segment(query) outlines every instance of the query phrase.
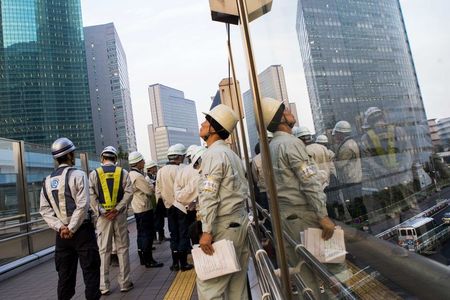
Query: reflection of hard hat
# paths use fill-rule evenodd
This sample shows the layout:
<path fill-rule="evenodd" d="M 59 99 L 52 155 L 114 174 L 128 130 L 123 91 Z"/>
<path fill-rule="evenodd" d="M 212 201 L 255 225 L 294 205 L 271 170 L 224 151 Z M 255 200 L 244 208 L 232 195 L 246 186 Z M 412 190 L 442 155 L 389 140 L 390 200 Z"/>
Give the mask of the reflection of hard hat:
<path fill-rule="evenodd" d="M 63 156 L 74 151 L 76 148 L 72 141 L 67 138 L 63 137 L 56 140 L 55 140 L 51 147 L 51 151 L 54 158 L 62 157 Z"/>
<path fill-rule="evenodd" d="M 276 100 L 272 98 L 263 98 L 261 102 L 263 118 L 264 120 L 264 127 L 270 131 L 275 131 L 276 128 L 270 128 L 280 122 L 283 110 L 284 110 L 284 104 L 280 101 Z"/>
<path fill-rule="evenodd" d="M 329 143 L 328 142 L 328 140 L 327 136 L 322 134 L 323 135 L 318 135 L 316 139 L 316 143 L 325 144 Z"/>
<path fill-rule="evenodd" d="M 146 162 L 145 166 L 145 170 L 146 170 L 153 167 L 157 166 L 157 162 L 152 160 L 151 160 L 147 162 Z"/>
<path fill-rule="evenodd" d="M 203 114 L 210 117 L 213 119 L 224 128 L 227 132 L 231 134 L 233 131 L 238 121 L 238 118 L 235 112 L 228 106 L 223 104 L 220 104 L 216 106 L 209 112 Z"/>
<path fill-rule="evenodd" d="M 305 126 L 299 126 L 298 128 L 297 135 L 294 136 L 299 137 L 301 137 L 311 135 L 311 133 L 307 127 Z"/>
<path fill-rule="evenodd" d="M 101 156 L 108 157 L 113 157 L 117 158 L 118 154 L 116 149 L 112 146 L 106 146 L 101 153 Z"/>
<path fill-rule="evenodd" d="M 179 155 L 181 156 L 186 154 L 186 149 L 184 145 L 179 143 L 174 145 L 173 145 L 168 148 L 167 156 Z"/>
<path fill-rule="evenodd" d="M 193 151 L 192 158 L 192 164 L 195 165 L 205 152 L 208 149 L 202 146 L 197 146 L 195 150 Z"/>
<path fill-rule="evenodd" d="M 136 164 L 143 160 L 144 160 L 142 154 L 136 151 L 129 153 L 128 160 L 129 164 L 132 165 Z"/>
<path fill-rule="evenodd" d="M 366 128 L 370 128 L 370 119 L 383 116 L 383 112 L 380 108 L 376 107 L 369 107 L 364 114 L 364 123 L 363 128 L 368 129 Z"/>
<path fill-rule="evenodd" d="M 193 157 L 192 156 L 193 151 L 197 148 L 195 147 L 198 147 L 198 145 L 190 145 L 187 149 L 186 153 L 186 157 L 191 158 L 189 157 Z"/>
<path fill-rule="evenodd" d="M 343 120 L 336 123 L 334 129 L 333 127 L 332 135 L 335 135 L 336 132 L 345 133 L 350 133 L 352 132 L 352 128 L 349 122 Z"/>

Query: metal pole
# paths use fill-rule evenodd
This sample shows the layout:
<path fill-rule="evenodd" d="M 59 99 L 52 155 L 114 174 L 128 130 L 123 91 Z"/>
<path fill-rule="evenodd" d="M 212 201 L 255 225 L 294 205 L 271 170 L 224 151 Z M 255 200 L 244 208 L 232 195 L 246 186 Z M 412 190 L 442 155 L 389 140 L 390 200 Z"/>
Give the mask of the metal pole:
<path fill-rule="evenodd" d="M 255 223 L 255 227 L 257 228 L 256 234 L 259 240 L 260 239 L 259 222 L 256 206 L 254 187 L 253 175 L 251 171 L 251 167 L 248 154 L 247 147 L 247 141 L 243 123 L 243 119 L 241 103 L 239 100 L 239 94 L 236 77 L 235 69 L 230 40 L 229 38 L 227 43 L 228 47 L 229 61 L 231 66 L 232 72 L 233 82 L 237 99 L 237 103 L 240 121 L 240 128 L 242 140 L 245 161 L 247 173 L 247 177 L 249 185 L 250 194 L 250 198 L 252 205 L 253 219 Z M 226 25 L 229 26 L 229 24 Z"/>
<path fill-rule="evenodd" d="M 256 67 L 251 42 L 247 7 L 245 0 L 237 0 L 240 19 L 241 29 L 244 41 L 244 46 L 246 50 L 249 74 L 253 95 L 254 108 L 256 113 L 259 132 L 263 167 L 265 179 L 269 194 L 270 209 L 272 217 L 272 223 L 275 235 L 277 260 L 280 267 L 282 288 L 284 292 L 285 299 L 289 300 L 292 299 L 290 279 L 287 265 L 280 218 L 276 187 L 273 179 L 274 175 L 267 139 L 266 129 L 264 125 L 261 103 L 261 97 L 259 89 Z"/>

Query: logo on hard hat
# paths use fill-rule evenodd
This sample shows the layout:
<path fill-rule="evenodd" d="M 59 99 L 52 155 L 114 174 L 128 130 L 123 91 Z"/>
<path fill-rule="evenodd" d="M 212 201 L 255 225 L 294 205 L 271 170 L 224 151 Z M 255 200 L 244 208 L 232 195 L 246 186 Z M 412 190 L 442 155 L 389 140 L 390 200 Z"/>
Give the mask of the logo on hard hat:
<path fill-rule="evenodd" d="M 51 184 L 50 184 L 52 189 L 54 189 L 58 188 L 59 184 L 59 179 L 53 179 L 51 180 Z"/>

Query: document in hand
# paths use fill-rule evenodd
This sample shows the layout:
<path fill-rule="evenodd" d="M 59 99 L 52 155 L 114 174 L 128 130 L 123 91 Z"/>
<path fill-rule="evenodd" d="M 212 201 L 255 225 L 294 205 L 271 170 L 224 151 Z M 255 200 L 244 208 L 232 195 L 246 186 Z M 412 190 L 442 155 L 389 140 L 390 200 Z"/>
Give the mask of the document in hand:
<path fill-rule="evenodd" d="M 340 227 L 336 227 L 334 232 L 333 237 L 325 241 L 322 237 L 322 230 L 317 228 L 309 228 L 302 233 L 301 236 L 306 249 L 318 259 L 322 263 L 341 263 L 345 262 L 346 251 L 345 249 L 344 232 Z"/>
<path fill-rule="evenodd" d="M 239 271 L 241 270 L 238 259 L 237 260 L 235 249 L 232 241 L 228 240 L 220 240 L 212 244 L 215 253 L 211 256 L 204 253 L 199 247 L 191 250 L 196 273 L 199 279 L 206 280 L 214 278 Z"/>

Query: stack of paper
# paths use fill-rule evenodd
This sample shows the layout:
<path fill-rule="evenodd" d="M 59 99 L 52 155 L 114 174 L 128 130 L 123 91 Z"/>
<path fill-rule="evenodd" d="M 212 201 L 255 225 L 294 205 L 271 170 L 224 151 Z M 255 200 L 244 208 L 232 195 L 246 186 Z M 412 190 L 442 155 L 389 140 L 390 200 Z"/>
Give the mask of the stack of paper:
<path fill-rule="evenodd" d="M 318 259 L 322 263 L 341 263 L 345 262 L 346 251 L 345 247 L 344 234 L 343 230 L 337 226 L 334 232 L 333 237 L 325 241 L 322 237 L 322 230 L 317 228 L 309 228 L 301 233 L 301 238 L 306 249 Z"/>
<path fill-rule="evenodd" d="M 211 256 L 204 253 L 199 247 L 192 249 L 192 256 L 196 273 L 199 279 L 206 280 L 214 278 L 239 271 L 241 270 L 238 259 L 237 260 L 235 249 L 232 241 L 228 240 L 220 240 L 212 244 L 215 253 Z"/>

